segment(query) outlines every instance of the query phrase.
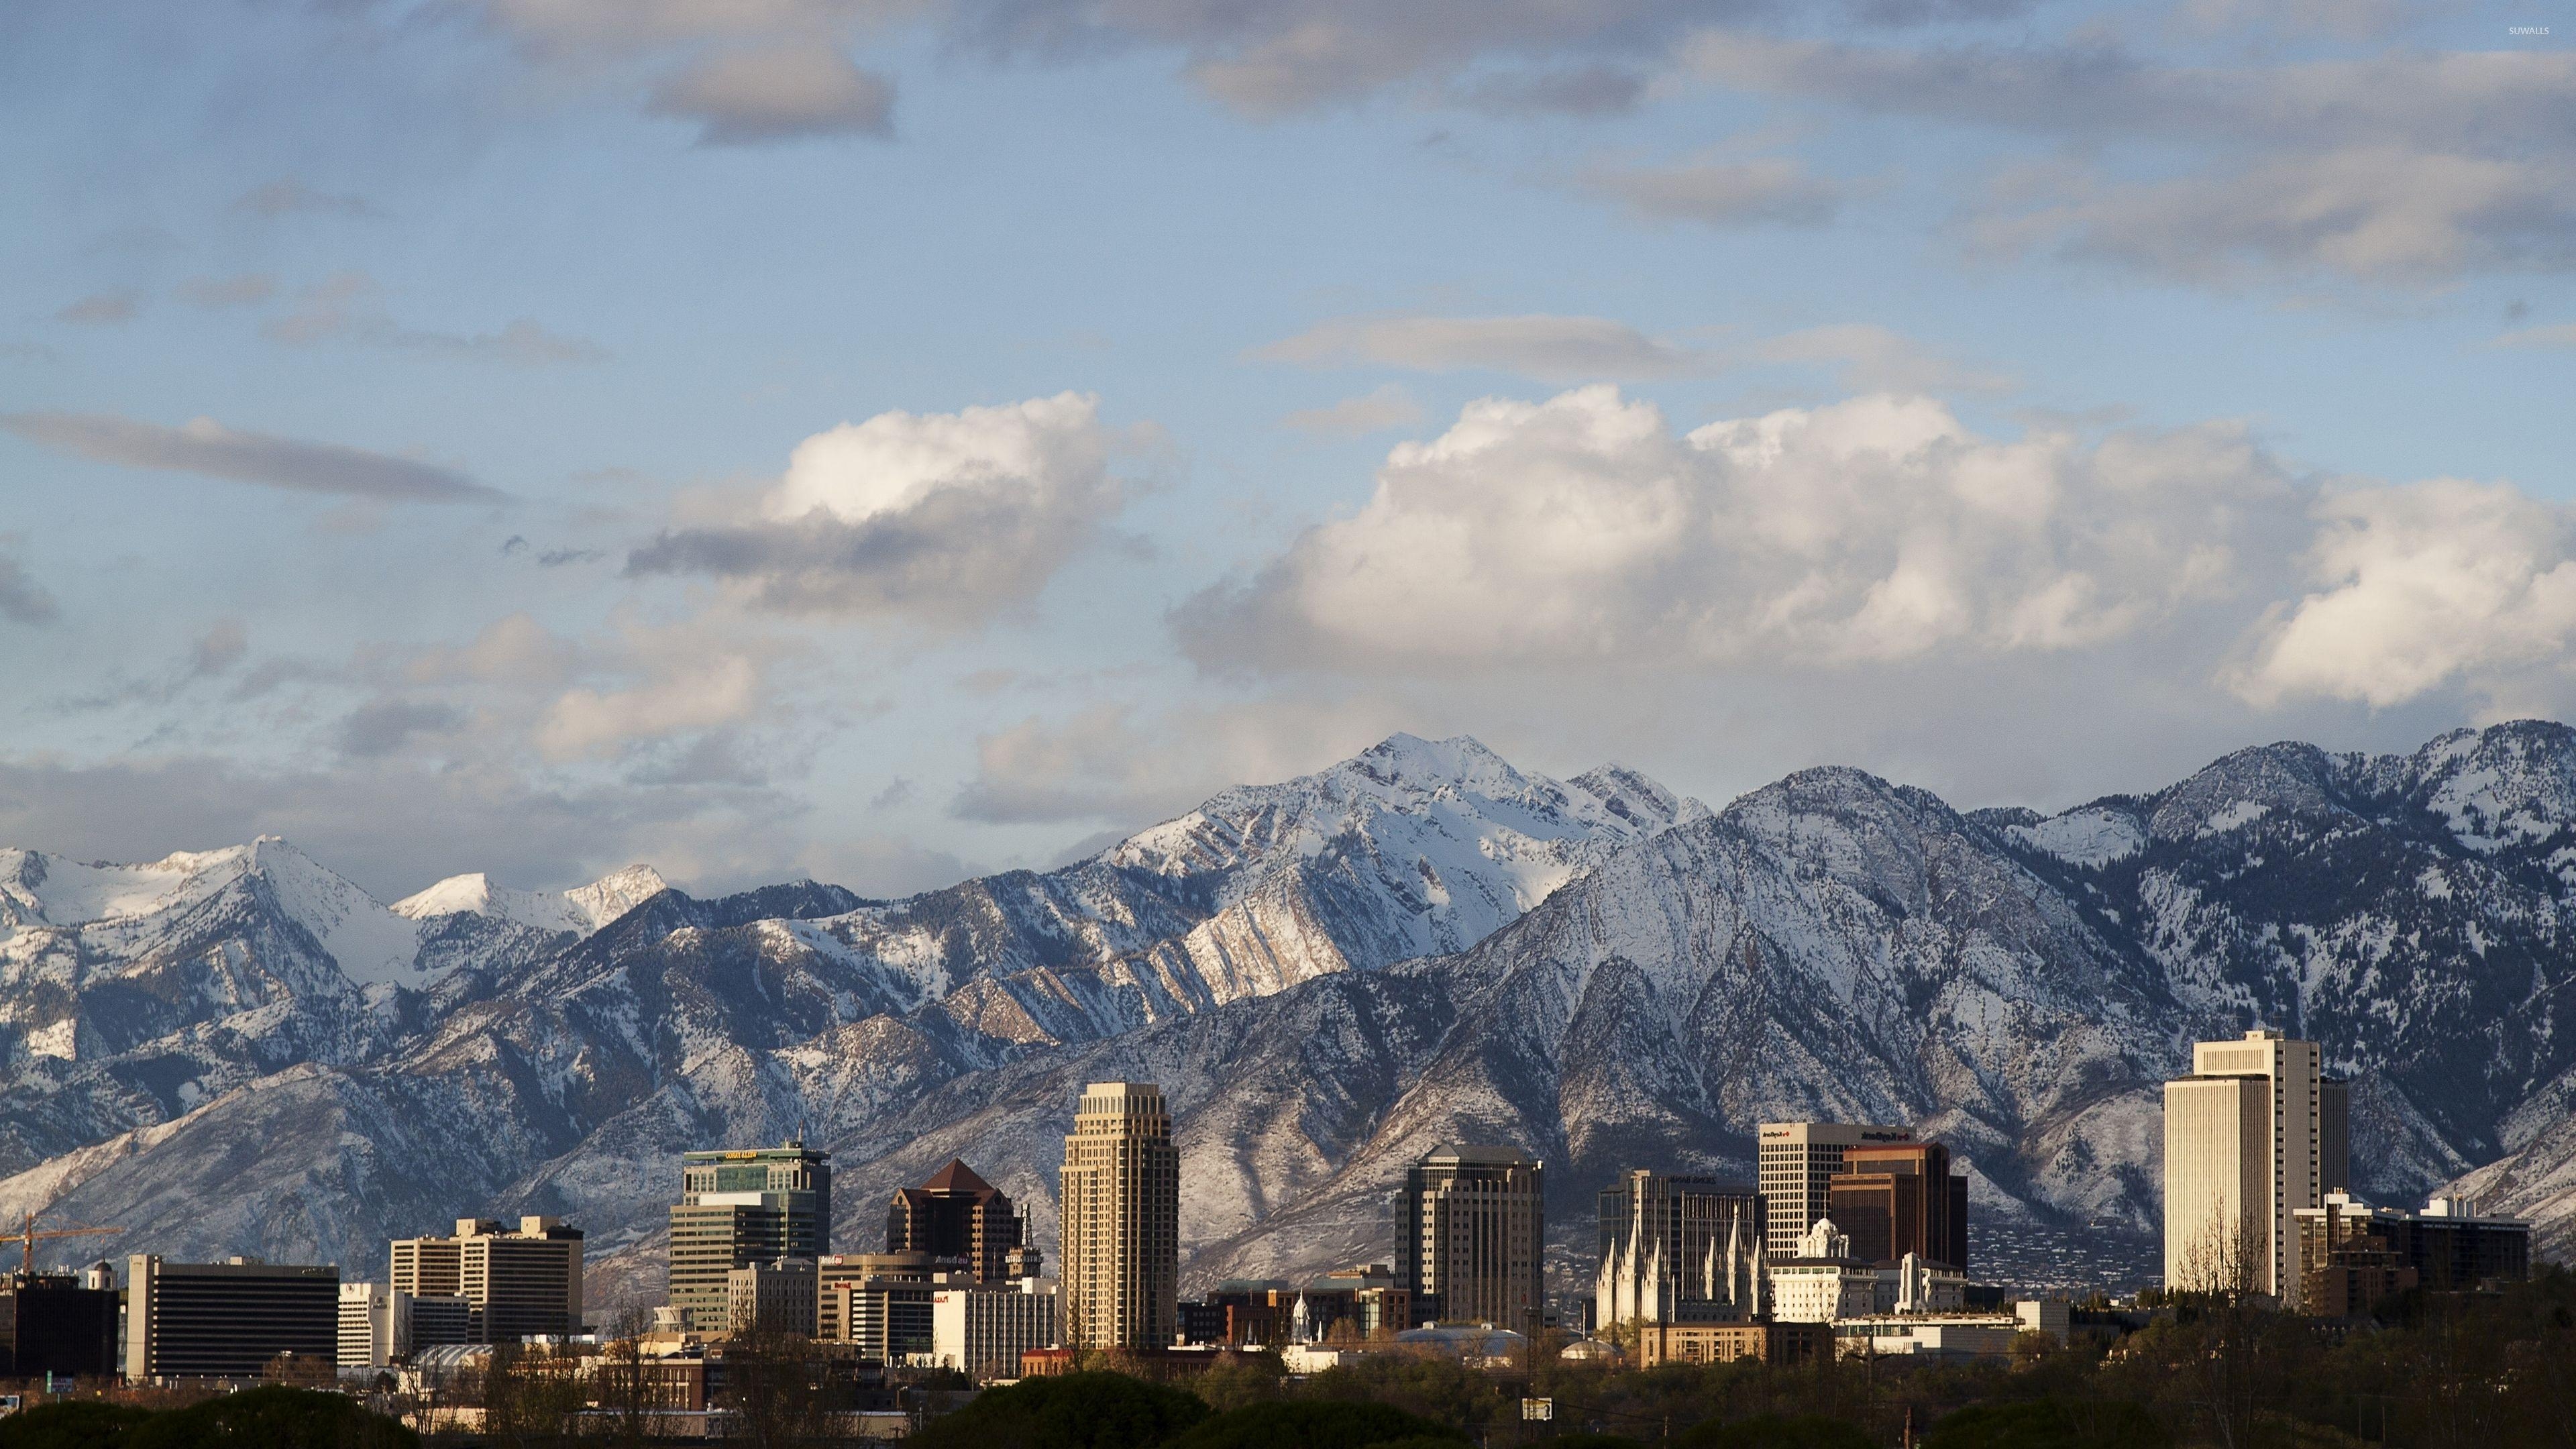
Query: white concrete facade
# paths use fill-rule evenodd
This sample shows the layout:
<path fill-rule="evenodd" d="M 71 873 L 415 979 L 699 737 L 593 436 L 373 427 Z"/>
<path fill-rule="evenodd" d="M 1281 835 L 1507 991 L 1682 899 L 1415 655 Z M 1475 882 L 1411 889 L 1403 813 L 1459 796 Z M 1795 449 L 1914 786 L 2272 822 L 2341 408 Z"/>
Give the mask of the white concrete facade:
<path fill-rule="evenodd" d="M 2196 1043 L 2192 1075 L 2165 1084 L 2165 1282 L 2170 1289 L 2209 1290 L 2228 1286 L 2230 1278 L 2296 1308 L 2296 1211 L 2320 1205 L 2326 1185 L 2324 1088 L 2319 1045 L 2286 1038 L 2279 1031 L 2255 1030 L 2241 1040 Z"/>

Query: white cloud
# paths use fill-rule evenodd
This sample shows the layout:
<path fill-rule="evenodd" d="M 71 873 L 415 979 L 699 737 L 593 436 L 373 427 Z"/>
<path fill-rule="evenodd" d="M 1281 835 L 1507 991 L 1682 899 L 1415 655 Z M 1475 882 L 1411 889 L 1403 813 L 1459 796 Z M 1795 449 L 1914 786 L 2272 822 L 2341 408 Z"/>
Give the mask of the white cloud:
<path fill-rule="evenodd" d="M 1494 317 L 1446 317 L 1415 315 L 1338 318 L 1257 350 L 1255 357 L 1310 366 L 1375 364 L 1427 371 L 1483 369 L 1513 373 L 1542 381 L 1653 378 L 1689 371 L 1703 362 L 1697 351 L 1652 337 L 1628 325 L 1599 317 L 1542 315 Z"/>
<path fill-rule="evenodd" d="M 1030 601 L 1064 562 L 1095 539 L 1124 501 L 1108 466 L 1116 439 L 1099 423 L 1097 397 L 1071 392 L 1002 406 L 970 407 L 948 415 L 890 412 L 811 436 L 794 449 L 787 471 L 748 521 L 671 530 L 629 556 L 629 574 L 707 574 L 726 580 L 756 606 L 798 612 L 905 617 L 946 627 L 970 627 Z"/>
<path fill-rule="evenodd" d="M 1247 584 L 1203 592 L 1177 616 L 1187 648 L 1209 667 L 1329 668 L 1400 675 L 1409 670 L 1755 664 L 1830 668 L 1962 653 L 2062 652 L 2114 640 L 2193 605 L 2234 596 L 2282 557 L 2299 527 L 2302 496 L 2285 472 L 2231 426 L 2115 434 L 2095 444 L 2048 432 L 2009 442 L 1977 436 L 1934 401 L 1879 397 L 1713 424 L 1677 437 L 1655 406 L 1595 385 L 1537 403 L 1490 399 L 1469 405 L 1441 438 L 1395 447 L 1357 515 L 1310 529 Z"/>
<path fill-rule="evenodd" d="M 2576 347 L 2576 323 L 2564 323 L 2522 329 L 2505 333 L 2493 339 L 2492 345 L 2502 347 L 2526 347 L 2545 348 Z"/>
<path fill-rule="evenodd" d="M 2537 666 L 2560 671 L 2576 638 L 2576 532 L 2565 509 L 2527 497 L 2510 487 L 2446 479 L 2328 493 L 2315 507 L 2322 527 L 2308 560 L 2316 590 L 2300 599 L 2261 635 L 2251 662 L 2233 683 L 2246 698 L 2267 705 L 2298 696 L 2323 696 L 2385 707 L 2409 701 L 2456 679 L 2491 692 L 2517 672 Z"/>
<path fill-rule="evenodd" d="M 986 824 L 1087 821 L 1131 829 L 1180 813 L 1232 784 L 1290 778 L 1354 753 L 1404 725 L 1406 713 L 1374 701 L 1335 701 L 1307 695 L 1230 705 L 1186 706 L 1155 711 L 1123 703 L 1102 703 L 1051 720 L 1033 716 L 977 740 L 977 773 L 949 803 L 951 816 Z"/>

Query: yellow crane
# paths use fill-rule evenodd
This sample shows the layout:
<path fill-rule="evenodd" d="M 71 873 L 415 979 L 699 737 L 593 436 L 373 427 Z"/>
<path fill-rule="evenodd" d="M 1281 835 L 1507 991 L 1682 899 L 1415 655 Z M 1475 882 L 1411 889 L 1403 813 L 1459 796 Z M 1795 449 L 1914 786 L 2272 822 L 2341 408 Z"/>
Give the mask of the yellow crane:
<path fill-rule="evenodd" d="M 35 1227 L 36 1218 L 32 1212 L 23 1212 L 20 1229 L 13 1233 L 0 1233 L 0 1241 L 15 1239 L 22 1245 L 22 1273 L 34 1273 L 34 1248 L 36 1241 L 118 1233 L 126 1230 L 115 1227 L 82 1226 L 39 1230 Z"/>

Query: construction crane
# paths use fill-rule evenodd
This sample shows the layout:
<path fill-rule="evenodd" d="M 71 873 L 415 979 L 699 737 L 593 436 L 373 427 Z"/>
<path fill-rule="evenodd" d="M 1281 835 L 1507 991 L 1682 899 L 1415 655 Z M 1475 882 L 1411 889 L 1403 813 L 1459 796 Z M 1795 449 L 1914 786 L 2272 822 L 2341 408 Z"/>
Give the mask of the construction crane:
<path fill-rule="evenodd" d="M 37 1241 L 119 1233 L 123 1228 L 86 1226 L 40 1230 L 35 1229 L 36 1218 L 32 1212 L 22 1212 L 21 1228 L 16 1232 L 0 1234 L 0 1242 L 13 1238 L 22 1244 L 22 1273 L 32 1275 L 34 1271 L 34 1247 Z"/>

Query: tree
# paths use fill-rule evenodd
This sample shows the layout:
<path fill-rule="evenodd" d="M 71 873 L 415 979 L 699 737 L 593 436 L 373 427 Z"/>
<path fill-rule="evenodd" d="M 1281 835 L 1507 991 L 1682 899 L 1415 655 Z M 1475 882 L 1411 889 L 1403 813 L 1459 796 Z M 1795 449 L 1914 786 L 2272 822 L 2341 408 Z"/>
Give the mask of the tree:
<path fill-rule="evenodd" d="M 1941 1419 L 1924 1438 L 1925 1449 L 2165 1449 L 2171 1438 L 2152 1415 L 2136 1404 L 2116 1401 L 2080 1405 L 2042 1398 L 2018 1403 L 1973 1405 Z"/>
<path fill-rule="evenodd" d="M 229 1449 L 255 1444 L 263 1449 L 418 1449 L 419 1437 L 397 1421 L 371 1413 L 345 1395 L 279 1386 L 268 1386 L 150 1415 L 123 1441 L 123 1449 Z"/>
<path fill-rule="evenodd" d="M 779 1449 L 822 1434 L 828 1424 L 822 1386 L 816 1381 L 807 1340 L 797 1335 L 763 1331 L 739 1336 L 724 1347 L 722 1406 L 731 1411 L 730 1436 L 759 1449 Z"/>
<path fill-rule="evenodd" d="M 1150 1449 L 1188 1430 L 1210 1415 L 1206 1403 L 1187 1391 L 1111 1373 L 1087 1372 L 1027 1379 L 1010 1386 L 988 1390 L 965 1407 L 931 1422 L 912 1441 L 916 1449 Z"/>
<path fill-rule="evenodd" d="M 1448 1425 L 1386 1404 L 1360 1401 L 1283 1401 L 1256 1404 L 1212 1416 L 1170 1442 L 1172 1449 L 1363 1449 L 1395 1439 L 1433 1438 L 1463 1444 L 1466 1434 Z"/>
<path fill-rule="evenodd" d="M 562 1436 L 587 1399 L 574 1373 L 575 1364 L 514 1344 L 495 1344 L 483 1380 L 484 1432 L 495 1444 L 525 1446 Z"/>
<path fill-rule="evenodd" d="M 1708 1423 L 1695 1428 L 1677 1440 L 1682 1449 L 1875 1449 L 1870 1437 L 1857 1427 L 1842 1420 L 1819 1415 L 1788 1416 L 1764 1414 L 1726 1424 Z"/>
<path fill-rule="evenodd" d="M 146 1409 L 91 1400 L 65 1400 L 38 1405 L 0 1419 L 0 1449 L 122 1449 L 134 1428 L 152 1416 Z"/>

